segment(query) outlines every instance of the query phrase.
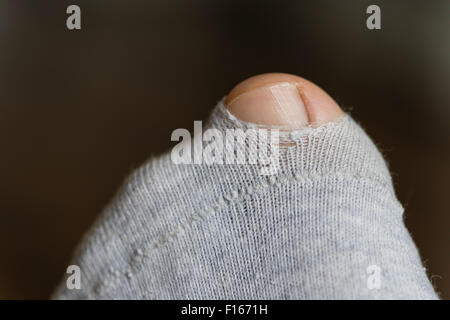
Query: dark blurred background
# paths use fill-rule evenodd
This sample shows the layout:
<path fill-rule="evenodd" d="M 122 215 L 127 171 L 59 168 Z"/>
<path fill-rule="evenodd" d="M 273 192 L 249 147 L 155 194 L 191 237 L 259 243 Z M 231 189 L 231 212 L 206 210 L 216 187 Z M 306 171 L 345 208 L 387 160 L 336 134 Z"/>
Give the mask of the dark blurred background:
<path fill-rule="evenodd" d="M 444 298 L 450 298 L 450 43 L 450 1 L 317 1 L 241 1 L 173 0 L 121 1 L 44 1 L 0 0 L 0 298 L 47 298 L 63 274 L 78 241 L 112 196 L 127 174 L 153 154 L 161 153 L 171 147 L 170 134 L 177 127 L 192 128 L 193 120 L 205 119 L 214 104 L 238 82 L 255 74 L 269 72 L 286 72 L 301 75 L 320 85 L 363 125 L 387 157 L 396 185 L 397 195 L 406 208 L 405 221 L 418 246 L 433 283 Z M 66 7 L 71 4 L 80 5 L 82 12 L 82 30 L 70 32 L 66 27 Z M 366 7 L 374 3 L 381 7 L 382 30 L 370 32 L 366 27 Z"/>

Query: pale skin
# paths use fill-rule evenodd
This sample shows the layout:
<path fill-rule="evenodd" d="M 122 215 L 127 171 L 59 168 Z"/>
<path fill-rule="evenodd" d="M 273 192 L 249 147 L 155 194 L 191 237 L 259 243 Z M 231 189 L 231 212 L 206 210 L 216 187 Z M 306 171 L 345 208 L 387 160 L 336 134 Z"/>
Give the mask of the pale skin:
<path fill-rule="evenodd" d="M 282 73 L 269 73 L 259 75 L 246 79 L 233 88 L 225 100 L 225 104 L 230 112 L 235 116 L 243 121 L 265 125 L 270 125 L 283 126 L 289 128 L 297 128 L 309 125 L 317 126 L 336 119 L 343 115 L 343 112 L 334 100 L 324 91 L 316 85 L 305 79 L 294 75 Z"/>

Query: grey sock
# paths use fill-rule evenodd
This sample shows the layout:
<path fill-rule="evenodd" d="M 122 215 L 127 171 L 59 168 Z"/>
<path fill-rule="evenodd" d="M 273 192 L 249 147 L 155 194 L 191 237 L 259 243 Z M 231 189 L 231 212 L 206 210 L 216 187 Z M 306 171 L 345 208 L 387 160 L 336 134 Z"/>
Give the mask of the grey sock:
<path fill-rule="evenodd" d="M 174 164 L 169 154 L 150 160 L 132 174 L 79 246 L 73 262 L 81 268 L 81 289 L 67 289 L 65 279 L 53 296 L 59 299 L 155 299 L 437 299 L 436 294 L 427 277 L 416 248 L 403 222 L 403 209 L 395 196 L 390 175 L 382 156 L 361 128 L 347 115 L 338 120 L 317 128 L 307 128 L 294 132 L 281 132 L 283 145 L 280 150 L 280 166 L 275 175 L 263 176 L 258 165 L 215 164 L 207 165 Z M 232 118 L 220 101 L 207 126 L 223 130 L 230 127 L 246 129 L 252 126 Z M 247 145 L 240 145 L 244 153 Z"/>

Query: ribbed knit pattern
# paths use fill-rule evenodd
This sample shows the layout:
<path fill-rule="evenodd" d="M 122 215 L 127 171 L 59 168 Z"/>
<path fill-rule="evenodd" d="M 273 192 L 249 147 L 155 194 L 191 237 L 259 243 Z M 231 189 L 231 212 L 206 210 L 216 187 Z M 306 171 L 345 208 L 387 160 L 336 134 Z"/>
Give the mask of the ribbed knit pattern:
<path fill-rule="evenodd" d="M 427 277 L 416 248 L 403 222 L 403 209 L 395 196 L 390 175 L 382 156 L 361 128 L 347 114 L 334 122 L 315 128 L 309 127 L 295 131 L 281 130 L 280 168 L 275 175 L 263 176 L 258 165 L 242 164 L 174 164 L 168 154 L 150 160 L 133 173 L 84 239 L 72 263 L 81 266 L 81 290 L 68 290 L 63 280 L 53 297 L 61 299 L 387 299 L 437 299 L 436 294 Z M 219 102 L 205 128 L 229 129 L 236 128 L 247 129 L 255 126 L 235 119 Z M 368 286 L 368 266 L 375 266 L 381 270 L 379 289 Z M 248 145 L 236 146 L 244 153 Z"/>

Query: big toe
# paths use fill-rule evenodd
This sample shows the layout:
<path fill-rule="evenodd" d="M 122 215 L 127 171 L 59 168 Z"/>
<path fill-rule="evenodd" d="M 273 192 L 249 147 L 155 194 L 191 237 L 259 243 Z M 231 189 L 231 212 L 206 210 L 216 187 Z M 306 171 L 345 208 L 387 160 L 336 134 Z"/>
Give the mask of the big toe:
<path fill-rule="evenodd" d="M 294 129 L 303 127 L 307 125 L 317 126 L 336 119 L 344 113 L 334 100 L 323 90 L 312 82 L 298 76 L 281 73 L 269 73 L 252 77 L 245 80 L 234 87 L 225 100 L 225 104 L 227 108 L 234 116 L 243 121 L 261 125 L 280 126 Z"/>

